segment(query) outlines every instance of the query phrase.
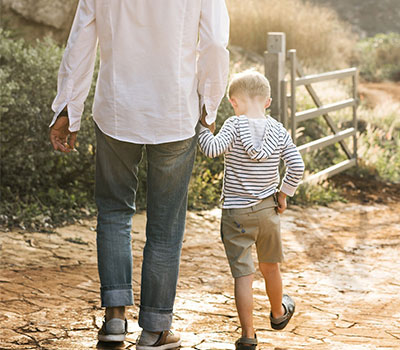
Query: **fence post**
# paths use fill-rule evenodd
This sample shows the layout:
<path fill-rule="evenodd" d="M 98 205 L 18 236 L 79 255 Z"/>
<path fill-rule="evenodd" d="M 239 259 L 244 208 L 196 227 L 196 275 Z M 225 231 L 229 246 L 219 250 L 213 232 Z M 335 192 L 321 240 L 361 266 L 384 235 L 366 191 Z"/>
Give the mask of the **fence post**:
<path fill-rule="evenodd" d="M 357 144 L 357 131 L 358 127 L 357 114 L 358 100 L 357 91 L 357 77 L 358 69 L 353 76 L 352 78 L 353 88 L 352 95 L 353 99 L 357 102 L 353 107 L 353 126 L 355 130 L 355 132 L 353 138 L 353 157 L 355 158 L 356 162 L 356 166 L 358 165 Z"/>
<path fill-rule="evenodd" d="M 291 111 L 291 131 L 292 135 L 291 136 L 294 143 L 296 144 L 296 132 L 297 128 L 296 111 L 296 73 L 297 67 L 296 50 L 292 49 L 288 51 L 290 62 L 291 87 L 291 93 L 290 97 L 291 101 L 290 107 Z"/>
<path fill-rule="evenodd" d="M 281 83 L 281 108 L 280 121 L 284 126 L 287 130 L 288 126 L 287 111 L 288 107 L 287 102 L 287 87 L 288 83 L 287 80 L 283 80 Z"/>
<path fill-rule="evenodd" d="M 268 78 L 271 86 L 271 91 L 272 101 L 270 109 L 271 109 L 271 116 L 280 121 L 282 117 L 281 110 L 281 83 L 285 77 L 285 66 L 286 42 L 285 33 L 277 32 L 269 32 L 267 39 L 267 50 L 264 55 L 265 76 Z"/>

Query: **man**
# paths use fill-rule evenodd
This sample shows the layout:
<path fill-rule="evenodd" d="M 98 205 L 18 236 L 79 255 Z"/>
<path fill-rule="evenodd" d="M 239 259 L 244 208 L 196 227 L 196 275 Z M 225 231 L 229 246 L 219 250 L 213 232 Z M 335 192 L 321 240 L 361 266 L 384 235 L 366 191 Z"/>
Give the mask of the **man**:
<path fill-rule="evenodd" d="M 55 115 L 51 124 L 50 138 L 55 150 L 68 153 L 73 150 L 83 108 L 91 83 L 98 41 L 100 48 L 100 70 L 93 109 L 97 140 L 95 197 L 98 210 L 97 244 L 102 306 L 106 308 L 105 321 L 99 333 L 99 341 L 124 341 L 126 332 L 125 307 L 133 304 L 132 286 L 131 219 L 135 211 L 135 198 L 138 181 L 137 174 L 143 148 L 147 153 L 147 212 L 146 241 L 143 257 L 139 324 L 143 330 L 136 349 L 171 349 L 180 345 L 180 338 L 170 332 L 187 204 L 187 189 L 194 161 L 197 137 L 196 128 L 202 110 L 207 116 L 207 124 L 214 124 L 218 106 L 224 94 L 229 66 L 229 56 L 226 49 L 229 33 L 229 21 L 225 0 L 80 0 L 76 15 L 60 69 L 58 81 L 58 92 L 52 107 Z"/>

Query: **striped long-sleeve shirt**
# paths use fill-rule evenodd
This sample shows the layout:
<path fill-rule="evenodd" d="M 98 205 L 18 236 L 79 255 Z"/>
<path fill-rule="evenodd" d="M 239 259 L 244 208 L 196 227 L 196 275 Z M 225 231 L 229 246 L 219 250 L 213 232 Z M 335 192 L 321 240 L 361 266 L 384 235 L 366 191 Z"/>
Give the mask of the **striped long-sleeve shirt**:
<path fill-rule="evenodd" d="M 225 154 L 224 181 L 222 194 L 223 208 L 241 208 L 253 206 L 265 198 L 277 192 L 280 180 L 279 173 L 279 163 L 281 158 L 285 162 L 286 170 L 280 190 L 289 196 L 293 196 L 295 191 L 301 180 L 304 170 L 304 164 L 301 156 L 287 131 L 282 124 L 268 116 L 262 124 L 264 128 L 261 145 L 259 147 L 255 146 L 249 124 L 249 119 L 245 116 L 233 116 L 226 120 L 218 134 L 214 136 L 208 129 L 202 127 L 199 137 L 199 144 L 202 151 L 207 157 L 215 157 Z"/>

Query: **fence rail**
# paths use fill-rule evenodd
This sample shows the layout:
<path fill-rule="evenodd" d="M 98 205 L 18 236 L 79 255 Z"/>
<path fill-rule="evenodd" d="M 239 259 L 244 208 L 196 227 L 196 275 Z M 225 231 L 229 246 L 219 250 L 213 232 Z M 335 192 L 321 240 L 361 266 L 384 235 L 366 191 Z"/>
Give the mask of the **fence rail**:
<path fill-rule="evenodd" d="M 296 143 L 298 123 L 318 117 L 322 115 L 333 135 L 326 136 L 303 145 L 298 146 L 298 150 L 303 154 L 329 146 L 338 142 L 348 159 L 309 176 L 302 181 L 307 182 L 318 182 L 349 168 L 357 165 L 357 108 L 358 104 L 357 91 L 357 67 L 350 68 L 317 74 L 305 75 L 296 57 L 296 50 L 288 50 L 287 55 L 290 67 L 289 71 L 290 79 L 289 83 L 285 78 L 286 48 L 285 33 L 269 33 L 267 46 L 268 50 L 265 55 L 265 72 L 271 83 L 271 91 L 274 98 L 271 107 L 271 115 L 283 123 L 285 127 L 291 130 L 292 139 Z M 342 79 L 345 78 L 352 78 L 352 96 L 347 99 L 328 104 L 322 103 L 312 85 L 318 83 L 334 79 Z M 336 125 L 328 113 L 352 107 L 352 127 L 341 131 Z M 297 112 L 296 88 L 304 85 L 317 107 Z M 351 137 L 353 138 L 353 151 L 344 141 Z M 286 94 L 290 83 L 290 95 Z M 288 118 L 288 109 L 290 109 L 290 118 Z"/>
<path fill-rule="evenodd" d="M 357 72 L 357 68 L 352 67 L 354 68 L 342 69 L 344 70 L 339 70 L 323 73 L 304 76 L 300 78 L 296 78 L 295 81 L 296 86 L 307 85 L 313 83 L 315 83 L 325 81 L 332 79 L 336 79 L 345 78 L 351 76 L 352 76 Z"/>
<path fill-rule="evenodd" d="M 354 128 L 349 128 L 347 129 L 339 132 L 334 135 L 330 135 L 322 138 L 297 147 L 300 153 L 305 153 L 310 152 L 317 149 L 320 149 L 338 142 L 348 137 L 353 136 L 356 132 Z"/>
<path fill-rule="evenodd" d="M 301 112 L 296 112 L 295 117 L 297 122 L 301 122 L 310 119 L 335 111 L 345 108 L 355 106 L 357 103 L 355 99 L 351 98 L 352 99 L 347 99 L 343 101 L 333 103 L 324 105 L 324 106 L 306 110 Z"/>

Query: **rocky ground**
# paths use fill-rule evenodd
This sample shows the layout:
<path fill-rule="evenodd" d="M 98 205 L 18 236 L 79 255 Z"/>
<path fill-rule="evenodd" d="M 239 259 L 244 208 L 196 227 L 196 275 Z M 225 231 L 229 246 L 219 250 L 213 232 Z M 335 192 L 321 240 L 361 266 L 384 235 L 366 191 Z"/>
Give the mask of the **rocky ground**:
<path fill-rule="evenodd" d="M 400 283 L 398 278 L 400 238 L 400 213 L 399 188 L 389 190 L 395 197 L 388 196 L 384 202 L 371 199 L 334 204 L 327 207 L 291 208 L 282 217 L 286 260 L 282 267 L 286 292 L 293 296 L 297 304 L 295 316 L 287 328 L 281 332 L 271 331 L 268 320 L 269 309 L 261 276 L 258 272 L 254 285 L 255 301 L 255 324 L 260 344 L 259 349 L 289 350 L 296 349 L 333 349 L 337 350 L 400 349 Z M 108 348 L 96 342 L 96 334 L 101 325 L 103 312 L 99 305 L 99 283 L 96 266 L 94 219 L 58 229 L 52 234 L 11 231 L 1 233 L 0 300 L 0 349 L 79 349 Z M 219 235 L 220 209 L 203 212 L 189 212 L 175 310 L 174 329 L 182 334 L 183 349 L 211 350 L 216 349 L 234 349 L 233 343 L 239 335 L 239 323 L 235 310 L 231 277 Z M 145 214 L 135 215 L 133 233 L 134 267 L 134 292 L 137 305 L 129 310 L 129 332 L 128 341 L 113 348 L 133 349 L 139 330 L 137 323 L 141 254 L 144 242 Z"/>

